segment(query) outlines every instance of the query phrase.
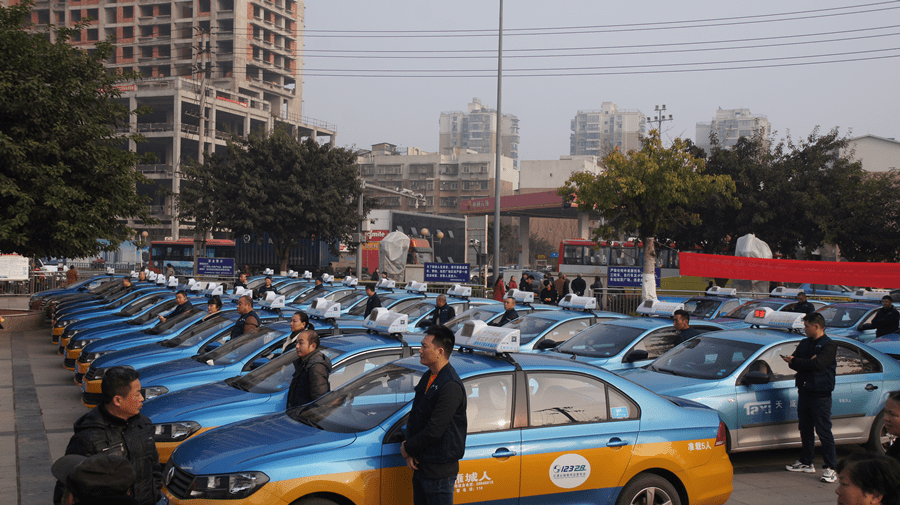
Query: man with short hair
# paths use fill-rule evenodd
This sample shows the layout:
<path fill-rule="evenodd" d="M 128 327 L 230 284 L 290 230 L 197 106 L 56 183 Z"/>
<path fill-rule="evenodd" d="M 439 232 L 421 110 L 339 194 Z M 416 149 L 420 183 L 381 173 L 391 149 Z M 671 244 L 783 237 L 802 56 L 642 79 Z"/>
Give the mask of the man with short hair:
<path fill-rule="evenodd" d="M 816 434 L 821 444 L 824 462 L 821 482 L 834 482 L 837 478 L 835 471 L 836 463 L 836 452 L 831 420 L 832 392 L 835 386 L 837 344 L 825 334 L 825 322 L 821 313 L 813 312 L 803 317 L 806 338 L 801 341 L 791 356 L 781 356 L 789 367 L 797 372 L 795 376 L 795 384 L 798 390 L 797 409 L 802 446 L 800 459 L 793 464 L 785 467 L 789 471 L 795 472 L 816 473 L 813 463 Z"/>
<path fill-rule="evenodd" d="M 75 434 L 71 437 L 65 453 L 86 456 L 100 454 L 120 456 L 131 462 L 136 478 L 130 489 L 132 496 L 142 505 L 154 505 L 159 501 L 162 484 L 162 470 L 154 440 L 154 428 L 150 419 L 140 413 L 144 399 L 141 390 L 138 372 L 130 367 L 118 366 L 107 369 L 101 384 L 103 402 L 95 409 L 82 416 L 74 425 Z M 54 494 L 54 503 L 59 504 L 62 497 L 63 485 L 58 482 Z"/>
<path fill-rule="evenodd" d="M 177 305 L 170 313 L 165 316 L 159 315 L 158 317 L 160 322 L 163 323 L 168 319 L 179 315 L 185 313 L 191 309 L 192 309 L 192 303 L 188 299 L 186 291 L 180 289 L 176 294 L 176 299 Z"/>
<path fill-rule="evenodd" d="M 374 308 L 382 307 L 381 301 L 377 294 L 374 286 L 370 285 L 366 285 L 365 290 L 368 297 L 366 304 L 366 308 L 364 314 L 364 318 L 368 318 Z"/>
<path fill-rule="evenodd" d="M 455 342 L 454 334 L 445 326 L 432 326 L 426 332 L 420 352 L 420 363 L 428 368 L 415 388 L 415 395 L 407 423 L 405 437 L 400 447 L 401 453 L 413 473 L 413 505 L 441 505 L 453 503 L 454 485 L 459 469 L 459 462 L 465 451 L 467 424 L 466 409 L 467 405 L 465 389 L 459 376 L 449 361 Z"/>
<path fill-rule="evenodd" d="M 584 293 L 587 288 L 586 281 L 582 277 L 581 273 L 577 273 L 576 279 L 571 282 L 571 286 L 572 292 L 579 296 L 584 296 Z"/>
<path fill-rule="evenodd" d="M 791 311 L 792 312 L 807 314 L 811 313 L 815 311 L 815 307 L 811 303 L 807 301 L 807 297 L 804 291 L 800 291 L 797 295 L 797 302 L 794 306 Z"/>
<path fill-rule="evenodd" d="M 138 280 L 139 282 L 143 282 L 147 281 L 147 276 L 146 271 L 142 270 L 138 272 Z M 130 279 L 129 277 L 129 281 L 130 283 Z"/>
<path fill-rule="evenodd" d="M 314 330 L 304 330 L 297 335 L 295 347 L 299 359 L 294 362 L 295 371 L 289 389 L 287 400 L 288 409 L 311 402 L 330 391 L 328 379 L 332 366 L 330 359 L 319 350 L 320 338 Z"/>
<path fill-rule="evenodd" d="M 232 339 L 259 327 L 260 323 L 260 319 L 253 309 L 253 302 L 251 297 L 247 295 L 243 295 L 237 302 L 237 312 L 242 316 L 236 321 L 231 334 Z"/>
<path fill-rule="evenodd" d="M 511 321 L 520 317 L 515 309 L 516 301 L 513 297 L 508 297 L 504 299 L 504 307 L 505 311 L 499 320 L 495 323 L 490 324 L 493 326 L 502 326 Z"/>
<path fill-rule="evenodd" d="M 265 300 L 266 296 L 268 292 L 273 292 L 276 294 L 278 294 L 277 288 L 273 286 L 271 276 L 267 276 L 264 281 L 264 285 L 258 288 L 258 294 L 257 298 Z"/>
<path fill-rule="evenodd" d="M 557 293 L 557 299 L 562 299 L 569 291 L 569 281 L 564 273 L 559 273 L 558 278 L 553 282 L 554 286 Z"/>
<path fill-rule="evenodd" d="M 678 344 L 687 340 L 703 332 L 699 330 L 690 327 L 689 323 L 690 319 L 690 313 L 683 309 L 678 309 L 673 314 L 673 325 L 676 330 L 677 339 L 675 343 Z"/>
<path fill-rule="evenodd" d="M 314 287 L 312 290 L 312 292 L 320 291 L 324 290 L 323 278 L 321 277 L 316 277 L 314 281 Z"/>
<path fill-rule="evenodd" d="M 429 325 L 445 325 L 450 320 L 456 317 L 455 310 L 453 307 L 447 304 L 446 296 L 443 293 L 436 298 L 434 311 L 432 313 L 432 317 L 423 321 L 425 323 Z"/>
<path fill-rule="evenodd" d="M 232 291 L 236 294 L 238 286 L 242 288 L 247 289 L 247 276 L 246 274 L 242 272 L 239 276 L 238 280 L 234 282 L 234 291 Z"/>
<path fill-rule="evenodd" d="M 870 323 L 860 325 L 859 329 L 862 330 L 876 329 L 876 338 L 895 332 L 900 328 L 900 312 L 893 306 L 892 299 L 889 295 L 884 295 L 881 300 L 882 308 L 878 310 Z"/>

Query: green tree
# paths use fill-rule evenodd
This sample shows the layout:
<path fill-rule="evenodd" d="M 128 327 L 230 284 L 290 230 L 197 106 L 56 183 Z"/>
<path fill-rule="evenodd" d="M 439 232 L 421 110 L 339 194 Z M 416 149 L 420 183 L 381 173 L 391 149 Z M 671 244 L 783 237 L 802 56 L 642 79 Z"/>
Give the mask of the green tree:
<path fill-rule="evenodd" d="M 236 138 L 229 142 L 225 156 L 210 155 L 201 166 L 189 169 L 178 199 L 180 217 L 194 220 L 200 230 L 229 230 L 236 236 L 251 234 L 257 237 L 269 236 L 280 259 L 280 270 L 286 271 L 290 248 L 298 244 L 300 240 L 314 237 L 329 244 L 336 253 L 340 242 L 348 240 L 360 221 L 356 207 L 362 192 L 355 155 L 351 150 L 319 144 L 313 140 L 298 141 L 282 128 L 276 128 L 271 134 L 255 133 L 245 140 Z"/>
<path fill-rule="evenodd" d="M 0 69 L 0 198 L 3 202 L 0 217 L 0 251 L 32 256 L 82 257 L 117 248 L 120 243 L 133 237 L 135 232 L 122 223 L 122 219 L 135 218 L 151 224 L 147 201 L 137 195 L 136 184 L 150 182 L 134 169 L 140 157 L 124 148 L 129 140 L 140 141 L 140 136 L 118 133 L 118 129 L 128 127 L 129 110 L 115 100 L 120 95 L 114 84 L 135 76 L 117 74 L 103 66 L 114 53 L 113 44 L 101 41 L 89 52 L 67 43 L 74 29 L 63 27 L 41 30 L 29 24 L 32 2 L 0 9 L 0 53 L 4 56 Z M 52 32 L 56 42 L 50 42 Z"/>
<path fill-rule="evenodd" d="M 703 174 L 704 162 L 690 154 L 688 145 L 678 137 L 668 149 L 663 146 L 658 131 L 654 130 L 643 141 L 642 149 L 627 153 L 613 152 L 604 159 L 605 171 L 598 175 L 583 172 L 574 174 L 559 191 L 560 195 L 575 195 L 580 210 L 598 210 L 606 222 L 595 231 L 597 238 L 607 238 L 619 233 L 636 231 L 644 243 L 643 297 L 656 299 L 654 275 L 656 261 L 655 238 L 665 222 L 696 222 L 699 217 L 687 211 L 688 207 L 704 199 L 711 194 L 721 194 L 724 198 L 733 200 L 734 184 L 730 177 L 722 175 L 711 176 Z"/>

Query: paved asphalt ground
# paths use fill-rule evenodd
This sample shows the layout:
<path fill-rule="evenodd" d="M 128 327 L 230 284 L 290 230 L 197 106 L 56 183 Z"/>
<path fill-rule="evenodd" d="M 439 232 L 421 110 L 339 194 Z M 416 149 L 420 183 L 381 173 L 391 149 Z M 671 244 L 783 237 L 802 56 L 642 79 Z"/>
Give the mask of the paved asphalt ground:
<path fill-rule="evenodd" d="M 73 383 L 73 372 L 62 368 L 62 358 L 51 343 L 49 327 L 40 330 L 20 332 L 0 331 L 0 505 L 47 505 L 51 504 L 54 479 L 50 473 L 52 462 L 63 456 L 74 422 L 87 411 L 80 402 L 80 388 Z M 797 455 L 795 449 L 734 454 L 731 458 L 735 468 L 734 491 L 727 504 L 802 505 L 836 504 L 835 485 L 818 482 L 821 471 L 817 475 L 788 473 L 784 469 L 784 465 L 793 463 Z M 4 298 L 3 307 L 25 308 L 28 300 Z M 862 449 L 856 446 L 838 446 L 838 458 Z M 821 458 L 817 457 L 816 467 L 821 467 Z"/>

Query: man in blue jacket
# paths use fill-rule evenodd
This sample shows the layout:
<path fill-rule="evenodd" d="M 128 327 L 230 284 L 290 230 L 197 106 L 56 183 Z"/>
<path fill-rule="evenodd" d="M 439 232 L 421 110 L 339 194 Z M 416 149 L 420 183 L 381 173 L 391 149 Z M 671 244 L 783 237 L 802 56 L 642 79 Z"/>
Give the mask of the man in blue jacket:
<path fill-rule="evenodd" d="M 816 311 L 803 317 L 805 331 L 807 338 L 801 341 L 791 356 L 782 356 L 790 368 L 796 371 L 795 382 L 798 392 L 797 408 L 802 446 L 800 459 L 792 465 L 785 466 L 788 471 L 796 472 L 815 473 L 813 462 L 816 434 L 820 439 L 824 461 L 821 482 L 835 482 L 837 478 L 835 470 L 836 464 L 836 453 L 831 420 L 832 392 L 835 386 L 837 344 L 824 333 L 825 323 L 823 316 Z"/>
<path fill-rule="evenodd" d="M 464 455 L 467 426 L 465 389 L 460 378 L 448 360 L 455 342 L 454 334 L 446 326 L 433 326 L 428 329 L 420 351 L 420 362 L 429 368 L 415 388 L 415 395 L 406 430 L 406 439 L 401 445 L 401 454 L 406 460 L 408 467 L 413 470 L 413 505 L 449 505 L 453 503 L 454 485 L 459 469 L 459 461 Z"/>

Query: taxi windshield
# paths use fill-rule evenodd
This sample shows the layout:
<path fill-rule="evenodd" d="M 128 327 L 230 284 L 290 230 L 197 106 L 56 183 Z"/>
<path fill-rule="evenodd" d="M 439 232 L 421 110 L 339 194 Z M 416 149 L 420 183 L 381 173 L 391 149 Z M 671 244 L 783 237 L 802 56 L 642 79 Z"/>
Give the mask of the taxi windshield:
<path fill-rule="evenodd" d="M 507 323 L 502 327 L 510 329 L 518 329 L 520 332 L 520 343 L 526 344 L 543 333 L 557 321 L 553 319 L 548 319 L 535 315 L 527 315 Z"/>
<path fill-rule="evenodd" d="M 297 298 L 291 303 L 296 304 L 300 304 L 305 303 L 317 298 L 324 298 L 328 300 L 333 300 L 338 294 L 338 292 L 329 292 L 325 290 L 321 289 L 317 290 L 313 289 Z M 344 292 L 340 292 L 341 294 Z"/>
<path fill-rule="evenodd" d="M 154 304 L 170 296 L 167 292 L 166 294 L 150 296 L 136 300 L 125 307 L 119 312 L 116 315 L 124 317 L 135 315 Z"/>
<path fill-rule="evenodd" d="M 784 302 L 778 301 L 752 301 L 741 305 L 727 314 L 721 317 L 726 318 L 743 320 L 751 313 L 755 310 L 767 307 L 777 311 L 780 307 L 784 306 Z"/>
<path fill-rule="evenodd" d="M 414 389 L 423 372 L 392 363 L 381 366 L 308 404 L 286 411 L 292 419 L 328 432 L 345 433 L 358 433 L 372 429 L 412 401 L 415 393 Z"/>
<path fill-rule="evenodd" d="M 272 361 L 242 376 L 234 377 L 225 381 L 231 386 L 244 391 L 260 394 L 270 394 L 287 389 L 292 381 L 295 370 L 294 363 L 300 358 L 296 353 L 289 350 Z M 321 346 L 316 348 L 333 362 L 340 353 L 332 348 Z"/>
<path fill-rule="evenodd" d="M 432 300 L 428 300 L 426 301 L 421 301 L 408 306 L 400 310 L 399 312 L 408 315 L 410 321 L 432 312 L 436 309 L 436 303 Z"/>
<path fill-rule="evenodd" d="M 831 305 L 823 308 L 818 311 L 825 318 L 826 327 L 837 328 L 848 328 L 853 326 L 872 309 L 868 308 L 854 307 L 846 307 Z"/>
<path fill-rule="evenodd" d="M 186 329 L 179 335 L 159 343 L 164 347 L 171 348 L 177 347 L 186 348 L 200 343 L 212 336 L 222 329 L 234 324 L 233 320 L 222 317 L 215 317 L 215 318 L 202 322 L 188 329 Z"/>
<path fill-rule="evenodd" d="M 498 313 L 496 310 L 490 310 L 477 308 L 473 308 L 463 312 L 456 317 L 448 321 L 445 325 L 447 327 L 454 333 L 458 331 L 466 321 L 473 320 L 487 321 Z"/>
<path fill-rule="evenodd" d="M 342 308 L 348 307 L 360 300 L 367 297 L 366 296 L 365 292 L 356 290 L 334 299 L 335 303 L 340 303 Z"/>
<path fill-rule="evenodd" d="M 762 345 L 719 338 L 705 337 L 700 335 L 672 349 L 646 367 L 652 371 L 693 378 L 717 380 L 729 376 L 749 358 L 762 347 Z"/>
<path fill-rule="evenodd" d="M 281 291 L 281 294 L 287 297 L 295 295 L 304 291 L 311 288 L 311 285 L 308 283 L 299 282 L 291 285 Z"/>
<path fill-rule="evenodd" d="M 169 311 L 177 304 L 176 300 L 172 299 L 157 305 L 144 313 L 124 323 L 126 324 L 138 326 L 147 324 L 156 319 L 161 313 Z"/>
<path fill-rule="evenodd" d="M 204 363 L 217 366 L 223 366 L 232 364 L 258 351 L 264 346 L 286 336 L 283 332 L 278 331 L 268 328 L 258 328 L 235 339 L 234 339 L 209 352 L 194 357 L 195 360 Z"/>
<path fill-rule="evenodd" d="M 689 313 L 691 317 L 704 318 L 708 318 L 713 315 L 722 303 L 720 300 L 698 299 L 693 298 L 688 300 L 684 304 L 684 309 Z"/>
<path fill-rule="evenodd" d="M 206 309 L 194 308 L 158 324 L 152 328 L 144 331 L 145 333 L 155 335 L 162 334 L 177 327 L 180 328 L 190 323 L 189 319 L 192 320 L 193 316 L 202 312 L 206 312 Z"/>
<path fill-rule="evenodd" d="M 591 357 L 610 357 L 618 354 L 636 338 L 646 330 L 616 325 L 609 325 L 601 323 L 588 328 L 580 332 L 554 350 L 563 353 Z"/>

